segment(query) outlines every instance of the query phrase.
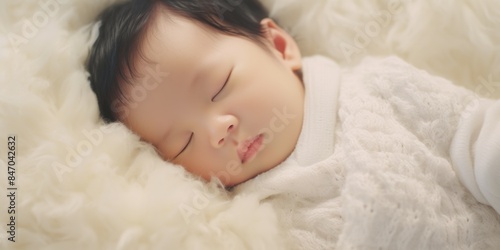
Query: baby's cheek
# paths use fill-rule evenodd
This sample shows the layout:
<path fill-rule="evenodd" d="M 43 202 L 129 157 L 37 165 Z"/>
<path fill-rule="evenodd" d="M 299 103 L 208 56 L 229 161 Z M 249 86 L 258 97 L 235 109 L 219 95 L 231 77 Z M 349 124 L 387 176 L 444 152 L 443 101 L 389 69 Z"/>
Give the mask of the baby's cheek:
<path fill-rule="evenodd" d="M 211 179 L 211 175 L 215 172 L 212 164 L 208 164 L 209 161 L 210 163 L 210 159 L 206 159 L 202 161 L 199 157 L 192 157 L 190 156 L 185 158 L 188 158 L 186 159 L 175 161 L 175 164 L 179 165 L 185 169 L 188 172 L 194 175 L 202 178 L 208 181 Z"/>

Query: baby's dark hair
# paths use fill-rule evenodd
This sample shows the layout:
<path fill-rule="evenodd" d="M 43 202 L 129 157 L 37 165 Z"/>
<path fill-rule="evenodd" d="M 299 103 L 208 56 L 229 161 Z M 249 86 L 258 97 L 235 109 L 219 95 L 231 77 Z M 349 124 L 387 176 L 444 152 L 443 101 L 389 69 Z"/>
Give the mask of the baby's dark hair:
<path fill-rule="evenodd" d="M 129 82 L 130 78 L 134 76 L 134 71 L 133 57 L 138 53 L 137 48 L 153 15 L 155 8 L 162 6 L 167 8 L 170 12 L 199 22 L 224 34 L 245 37 L 260 42 L 260 38 L 263 36 L 260 21 L 269 16 L 258 0 L 129 0 L 111 5 L 99 15 L 100 25 L 98 37 L 92 47 L 87 62 L 87 69 L 90 74 L 89 78 L 92 89 L 96 95 L 101 116 L 106 122 L 113 122 L 117 120 L 116 113 L 115 101 L 124 98 L 119 82 Z"/>

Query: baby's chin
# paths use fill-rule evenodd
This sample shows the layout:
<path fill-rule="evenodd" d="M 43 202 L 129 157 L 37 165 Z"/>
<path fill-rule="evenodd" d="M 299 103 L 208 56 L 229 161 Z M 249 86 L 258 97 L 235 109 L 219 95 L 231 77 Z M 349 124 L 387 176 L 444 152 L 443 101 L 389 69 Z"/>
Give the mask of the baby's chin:
<path fill-rule="evenodd" d="M 226 183 L 222 182 L 222 183 L 226 188 L 232 188 L 239 185 L 249 181 L 255 178 L 260 175 L 265 173 L 279 166 L 282 162 L 288 158 L 288 156 L 283 159 L 283 160 L 276 164 L 268 165 L 270 166 L 261 169 L 258 172 L 250 174 L 238 176 L 233 176 L 233 178 L 230 178 Z M 249 166 L 248 166 L 246 167 L 251 167 Z"/>
<path fill-rule="evenodd" d="M 233 177 L 229 179 L 224 181 L 222 179 L 221 181 L 223 185 L 226 189 L 230 189 L 245 182 L 254 178 L 261 173 L 258 173 L 256 174 L 245 176 L 233 176 Z"/>
<path fill-rule="evenodd" d="M 241 184 L 246 182 L 254 178 L 264 172 L 266 171 L 264 171 L 253 174 L 237 176 L 232 176 L 231 178 L 227 179 L 219 179 L 223 185 L 226 189 L 230 189 Z"/>

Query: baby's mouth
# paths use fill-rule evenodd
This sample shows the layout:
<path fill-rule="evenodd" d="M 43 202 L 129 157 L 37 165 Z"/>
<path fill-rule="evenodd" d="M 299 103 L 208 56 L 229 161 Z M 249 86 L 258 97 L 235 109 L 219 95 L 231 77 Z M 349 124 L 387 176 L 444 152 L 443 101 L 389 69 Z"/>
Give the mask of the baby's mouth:
<path fill-rule="evenodd" d="M 262 147 L 264 138 L 264 134 L 260 134 L 256 136 L 249 139 L 238 145 L 237 152 L 242 164 L 245 163 L 254 158 Z"/>

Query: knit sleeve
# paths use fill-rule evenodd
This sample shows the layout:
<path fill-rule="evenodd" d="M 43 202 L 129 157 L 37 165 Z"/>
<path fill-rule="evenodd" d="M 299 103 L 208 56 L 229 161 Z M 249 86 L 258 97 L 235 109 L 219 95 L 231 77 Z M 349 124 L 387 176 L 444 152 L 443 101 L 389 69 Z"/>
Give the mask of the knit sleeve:
<path fill-rule="evenodd" d="M 394 117 L 420 142 L 428 148 L 437 156 L 448 158 L 450 145 L 455 133 L 462 114 L 471 103 L 475 102 L 480 98 L 471 91 L 453 84 L 449 80 L 430 74 L 411 65 L 397 57 L 390 57 L 382 60 L 374 60 L 367 74 L 370 80 L 369 88 L 373 95 L 377 96 L 386 103 L 391 111 L 390 116 Z"/>
<path fill-rule="evenodd" d="M 470 90 L 457 86 L 445 79 L 431 75 L 427 72 L 417 69 L 400 59 L 392 57 L 381 61 L 374 61 L 371 73 L 377 75 L 370 85 L 374 94 L 387 101 L 390 106 L 394 116 L 421 142 L 435 154 L 445 159 L 449 159 L 456 174 L 462 183 L 479 202 L 492 206 L 500 214 L 500 101 L 494 101 L 481 98 Z"/>
<path fill-rule="evenodd" d="M 469 190 L 479 202 L 492 206 L 500 214 L 500 101 L 482 100 L 471 104 L 467 111 L 462 114 L 462 118 L 450 148 L 450 152 L 454 168 L 461 181 Z"/>

